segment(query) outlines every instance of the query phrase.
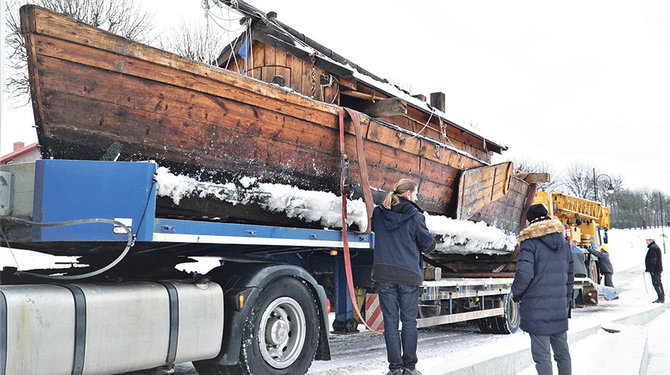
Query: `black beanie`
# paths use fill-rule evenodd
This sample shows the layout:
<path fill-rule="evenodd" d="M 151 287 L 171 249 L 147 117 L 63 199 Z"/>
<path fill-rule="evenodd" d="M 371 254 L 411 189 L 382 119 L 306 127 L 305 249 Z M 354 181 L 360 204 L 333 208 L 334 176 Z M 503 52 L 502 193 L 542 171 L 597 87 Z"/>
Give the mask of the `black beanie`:
<path fill-rule="evenodd" d="M 527 211 L 526 216 L 527 220 L 531 223 L 537 221 L 549 219 L 547 216 L 548 212 L 546 207 L 542 204 L 534 204 L 529 207 Z"/>

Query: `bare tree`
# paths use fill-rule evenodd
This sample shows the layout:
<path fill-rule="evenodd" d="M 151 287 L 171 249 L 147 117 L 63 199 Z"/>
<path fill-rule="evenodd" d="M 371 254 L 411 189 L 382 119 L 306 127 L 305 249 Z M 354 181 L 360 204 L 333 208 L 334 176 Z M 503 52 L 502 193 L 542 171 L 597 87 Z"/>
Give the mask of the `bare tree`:
<path fill-rule="evenodd" d="M 594 199 L 594 183 L 592 173 L 592 169 L 583 164 L 573 164 L 568 167 L 567 175 L 564 184 L 567 193 L 585 199 Z"/>
<path fill-rule="evenodd" d="M 519 160 L 514 160 L 515 173 L 548 173 L 550 176 L 550 181 L 545 183 L 539 183 L 537 187 L 538 191 L 553 192 L 559 192 L 562 188 L 563 182 L 555 167 L 550 164 L 549 162 L 536 160 L 530 161 L 526 159 Z"/>
<path fill-rule="evenodd" d="M 218 55 L 223 49 L 227 42 L 227 38 L 223 37 L 220 32 L 210 29 L 206 23 L 194 27 L 183 23 L 174 35 L 166 36 L 160 40 L 160 47 L 165 50 L 175 53 L 183 57 L 206 63 L 212 64 Z"/>
<path fill-rule="evenodd" d="M 69 16 L 77 20 L 139 42 L 146 42 L 150 41 L 153 28 L 153 16 L 147 11 L 140 10 L 134 0 L 11 0 L 7 2 L 6 11 L 7 17 L 6 21 L 7 27 L 6 45 L 10 71 L 7 82 L 6 89 L 13 99 L 24 104 L 29 103 L 29 87 L 25 46 L 25 41 L 21 32 L 18 8 L 26 4 L 34 4 Z"/>

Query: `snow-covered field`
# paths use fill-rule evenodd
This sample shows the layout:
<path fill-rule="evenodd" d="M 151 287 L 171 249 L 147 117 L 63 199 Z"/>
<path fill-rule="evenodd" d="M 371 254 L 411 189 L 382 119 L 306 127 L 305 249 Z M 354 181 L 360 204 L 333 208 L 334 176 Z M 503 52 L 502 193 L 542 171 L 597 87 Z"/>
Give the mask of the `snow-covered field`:
<path fill-rule="evenodd" d="M 661 228 L 641 230 L 611 230 L 609 239 L 611 258 L 615 270 L 614 283 L 621 297 L 616 301 L 602 302 L 597 306 L 574 310 L 570 325 L 570 332 L 575 332 L 649 310 L 659 306 L 651 303 L 656 297 L 648 277 L 644 272 L 644 258 L 647 250 L 644 238 L 653 237 L 663 250 Z M 473 364 L 528 348 L 530 342 L 528 335 L 520 331 L 512 335 L 492 335 L 479 333 L 475 325 L 468 324 L 454 325 L 420 330 L 419 361 L 417 368 L 426 375 L 443 374 L 458 370 Z M 308 373 L 314 375 L 381 375 L 387 371 L 383 338 L 368 332 L 352 335 L 331 335 L 331 348 L 333 359 L 329 361 L 315 361 Z M 670 321 L 670 312 L 666 312 L 648 325 L 653 334 L 649 338 L 649 373 L 660 374 L 670 367 L 670 358 L 665 354 L 670 336 L 670 325 L 661 323 Z M 599 348 L 594 348 L 589 337 L 573 345 L 573 374 L 593 373 L 593 362 L 605 354 L 608 358 L 627 358 L 627 348 L 608 348 L 607 353 L 599 352 Z M 8 248 L 0 248 L 0 266 L 15 266 L 14 257 L 22 270 L 52 264 L 54 257 L 15 250 L 13 257 Z M 664 262 L 668 271 L 664 273 L 663 282 L 666 289 L 670 288 L 670 256 L 664 255 Z M 196 373 L 191 364 L 180 364 L 175 374 L 191 375 Z M 508 368 L 518 368 L 518 374 L 534 374 L 533 368 L 514 367 L 513 362 Z M 587 355 L 582 354 L 589 349 L 594 353 Z M 666 241 L 666 246 L 670 247 L 670 241 Z M 480 372 L 462 372 L 475 374 Z"/>

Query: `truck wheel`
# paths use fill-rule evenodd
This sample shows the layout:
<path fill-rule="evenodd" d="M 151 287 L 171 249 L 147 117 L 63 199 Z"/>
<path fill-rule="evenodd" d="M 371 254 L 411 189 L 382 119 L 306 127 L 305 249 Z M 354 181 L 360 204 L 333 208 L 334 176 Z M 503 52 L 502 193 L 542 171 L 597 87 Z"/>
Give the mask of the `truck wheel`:
<path fill-rule="evenodd" d="M 239 364 L 234 366 L 219 366 L 208 364 L 199 364 L 196 368 L 201 375 L 294 375 L 306 373 L 314 358 L 318 344 L 319 332 L 319 321 L 314 297 L 301 282 L 293 278 L 282 278 L 270 284 L 259 296 L 245 321 Z"/>
<path fill-rule="evenodd" d="M 482 318 L 478 320 L 477 319 L 477 323 L 481 333 L 493 333 L 493 329 L 492 322 L 489 318 Z"/>
<path fill-rule="evenodd" d="M 495 317 L 496 321 L 497 331 L 496 333 L 505 334 L 510 334 L 514 333 L 518 330 L 520 322 L 519 304 L 511 299 L 511 294 L 508 294 L 503 298 L 504 314 L 502 317 Z"/>
<path fill-rule="evenodd" d="M 600 280 L 600 277 L 597 265 L 594 259 L 592 257 L 589 263 L 589 278 L 593 280 L 595 284 L 599 284 Z"/>

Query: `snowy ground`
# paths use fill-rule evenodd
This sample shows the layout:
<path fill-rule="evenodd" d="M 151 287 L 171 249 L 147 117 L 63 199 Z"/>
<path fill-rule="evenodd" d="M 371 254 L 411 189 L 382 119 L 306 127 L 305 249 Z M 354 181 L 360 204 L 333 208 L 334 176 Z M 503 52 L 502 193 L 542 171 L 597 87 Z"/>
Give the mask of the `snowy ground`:
<path fill-rule="evenodd" d="M 643 276 L 646 247 L 645 238 L 649 236 L 656 238 L 658 245 L 664 247 L 660 229 L 644 230 L 610 230 L 610 245 L 611 259 L 615 269 L 614 282 L 621 296 L 618 300 L 602 303 L 596 307 L 576 309 L 570 322 L 570 332 L 576 332 L 659 307 L 651 303 L 656 297 L 647 274 L 646 287 Z M 530 339 L 527 334 L 520 332 L 513 335 L 490 335 L 480 334 L 474 325 L 458 325 L 444 328 L 421 330 L 420 335 L 418 369 L 427 375 L 457 372 L 471 374 L 488 372 L 474 371 L 470 372 L 469 365 L 520 351 L 528 348 Z M 334 360 L 329 362 L 315 362 L 308 374 L 332 375 L 357 374 L 365 375 L 385 374 L 386 368 L 383 339 L 366 332 L 355 337 L 331 337 Z M 667 373 L 670 366 L 670 358 L 665 353 L 670 337 L 670 325 L 651 323 L 649 331 L 655 334 L 648 339 L 650 368 L 662 369 L 658 373 Z M 604 356 L 608 358 L 629 358 L 627 351 L 632 349 L 627 345 L 623 348 L 609 348 L 605 353 L 596 351 L 590 355 L 574 355 L 573 374 L 588 373 L 593 374 L 604 373 L 592 369 L 594 361 L 602 361 Z M 513 363 L 505 363 L 505 369 L 494 373 L 521 374 L 531 374 L 535 371 L 518 367 Z M 574 344 L 574 352 L 594 351 L 587 340 Z M 670 313 L 665 313 L 659 319 L 670 320 Z M 664 285 L 668 286 L 668 271 L 664 277 Z M 616 370 L 607 374 L 626 374 Z M 670 261 L 670 256 L 666 256 L 666 266 Z"/>
<path fill-rule="evenodd" d="M 419 330 L 419 361 L 417 368 L 426 375 L 455 373 L 472 374 L 498 373 L 527 375 L 535 373 L 528 357 L 497 362 L 495 366 L 505 365 L 494 372 L 468 369 L 471 365 L 504 356 L 525 350 L 529 347 L 529 336 L 522 332 L 511 335 L 499 335 L 481 334 L 471 323 Z M 602 302 L 599 306 L 573 310 L 569 333 L 587 331 L 592 327 L 661 307 L 651 303 L 656 297 L 648 277 L 644 275 L 645 238 L 652 236 L 663 250 L 663 240 L 660 229 L 641 230 L 610 230 L 610 247 L 611 259 L 615 269 L 614 282 L 621 297 L 616 301 Z M 641 354 L 643 342 L 648 344 L 648 374 L 666 374 L 670 368 L 670 355 L 666 352 L 670 341 L 670 311 L 664 313 L 645 326 L 627 326 L 618 334 L 609 334 L 601 331 L 571 344 L 574 374 L 618 374 L 639 373 L 621 366 L 605 371 L 606 366 L 596 364 L 607 359 L 615 366 L 617 360 L 630 358 L 632 352 Z M 331 335 L 330 341 L 333 360 L 329 361 L 315 361 L 310 370 L 310 375 L 381 375 L 387 371 L 383 338 L 368 332 L 350 335 Z M 14 250 L 14 254 L 21 268 L 26 269 L 53 262 L 53 258 Z M 7 248 L 0 252 L 0 265 L 15 266 L 13 258 Z M 197 374 L 190 364 L 182 364 L 177 367 L 175 374 L 192 375 Z M 670 288 L 669 272 L 664 273 L 663 282 L 666 289 Z M 670 266 L 670 255 L 664 258 L 666 268 Z M 670 240 L 666 244 L 670 248 Z"/>

